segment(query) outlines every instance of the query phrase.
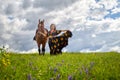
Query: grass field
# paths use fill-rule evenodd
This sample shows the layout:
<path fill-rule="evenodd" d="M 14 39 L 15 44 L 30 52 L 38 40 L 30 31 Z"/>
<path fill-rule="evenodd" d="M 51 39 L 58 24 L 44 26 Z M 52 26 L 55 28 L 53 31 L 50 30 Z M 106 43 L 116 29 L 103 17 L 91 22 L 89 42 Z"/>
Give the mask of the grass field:
<path fill-rule="evenodd" d="M 120 80 L 120 54 L 116 52 L 108 52 L 106 53 L 64 53 L 61 55 L 51 56 L 48 54 L 47 54 L 44 56 L 36 54 L 22 54 L 8 53 L 0 54 L 0 80 Z"/>

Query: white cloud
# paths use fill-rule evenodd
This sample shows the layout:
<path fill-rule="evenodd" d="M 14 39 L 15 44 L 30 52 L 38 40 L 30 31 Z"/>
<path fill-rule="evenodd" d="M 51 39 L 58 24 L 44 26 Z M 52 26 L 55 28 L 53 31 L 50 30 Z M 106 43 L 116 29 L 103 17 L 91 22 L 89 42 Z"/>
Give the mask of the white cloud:
<path fill-rule="evenodd" d="M 112 14 L 116 14 L 116 13 L 120 12 L 120 8 L 115 7 L 112 11 Z"/>
<path fill-rule="evenodd" d="M 92 34 L 93 39 L 95 37 L 97 36 L 94 34 Z"/>
<path fill-rule="evenodd" d="M 33 49 L 26 51 L 18 51 L 22 54 L 23 53 L 30 53 L 28 54 L 32 53 L 36 53 L 38 50 L 34 48 Z"/>
<path fill-rule="evenodd" d="M 113 9 L 114 7 L 118 5 L 117 0 L 100 0 L 99 4 L 106 6 L 105 7 L 105 9 L 110 10 L 108 9 Z"/>
<path fill-rule="evenodd" d="M 111 51 L 116 51 L 120 52 L 120 47 L 119 46 L 115 46 L 111 48 Z"/>
<path fill-rule="evenodd" d="M 15 50 L 18 51 L 34 52 L 37 48 L 36 44 L 32 39 L 35 33 L 35 29 L 37 28 L 38 20 L 39 18 L 44 19 L 45 19 L 45 27 L 49 29 L 49 27 L 51 23 L 55 23 L 57 27 L 57 29 L 69 29 L 74 32 L 73 33 L 73 37 L 69 39 L 69 45 L 63 50 L 66 51 L 111 51 L 111 49 L 118 51 L 120 44 L 115 42 L 119 40 L 120 22 L 120 18 L 112 19 L 114 18 L 103 18 L 106 16 L 110 14 L 115 14 L 119 12 L 119 7 L 116 7 L 120 4 L 115 0 L 101 0 L 97 2 L 94 0 L 62 0 L 55 1 L 57 0 L 51 1 L 43 0 L 37 1 L 39 0 L 22 0 L 24 1 L 18 0 L 13 0 L 9 1 L 7 0 L 3 0 L 5 1 L 0 1 L 0 29 L 0 37 L 1 39 L 0 44 L 5 45 L 3 44 L 7 44 L 11 47 L 10 48 Z M 110 45 L 110 43 L 116 43 L 114 45 Z M 47 51 L 49 51 L 47 45 Z M 110 13 L 109 9 L 110 10 L 112 11 Z M 74 47 L 70 47 L 74 45 Z"/>

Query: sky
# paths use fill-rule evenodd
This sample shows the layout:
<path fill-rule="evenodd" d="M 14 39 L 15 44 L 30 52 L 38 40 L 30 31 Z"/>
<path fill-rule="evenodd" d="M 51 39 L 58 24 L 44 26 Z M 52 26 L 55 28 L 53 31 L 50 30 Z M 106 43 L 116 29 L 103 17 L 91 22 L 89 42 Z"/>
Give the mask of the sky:
<path fill-rule="evenodd" d="M 37 51 L 37 45 L 35 41 L 33 41 L 33 38 L 35 34 L 35 32 L 37 28 L 38 23 L 38 19 L 45 20 L 45 26 L 49 31 L 50 24 L 54 23 L 56 26 L 58 30 L 71 30 L 73 34 L 73 38 L 69 38 L 69 45 L 63 49 L 63 51 L 72 52 L 102 52 L 115 51 L 120 52 L 120 0 L 0 0 L 0 47 L 4 46 L 8 48 L 12 51 L 19 52 L 33 52 Z M 46 46 L 46 51 L 49 52 L 48 42 Z"/>

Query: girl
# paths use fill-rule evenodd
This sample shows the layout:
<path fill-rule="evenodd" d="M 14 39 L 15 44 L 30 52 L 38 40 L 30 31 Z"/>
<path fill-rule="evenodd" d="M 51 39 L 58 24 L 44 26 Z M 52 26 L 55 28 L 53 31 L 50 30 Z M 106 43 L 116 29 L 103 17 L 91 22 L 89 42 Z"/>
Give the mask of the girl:
<path fill-rule="evenodd" d="M 49 43 L 50 53 L 51 55 L 59 53 L 62 53 L 62 48 L 68 45 L 68 37 L 64 36 L 67 35 L 68 30 L 56 30 L 56 28 L 55 24 L 51 24 L 50 27 L 50 31 L 48 33 L 49 38 L 48 45 Z M 65 35 L 64 35 L 56 36 L 62 32 L 64 32 Z M 71 35 L 72 35 L 72 34 L 71 33 Z"/>

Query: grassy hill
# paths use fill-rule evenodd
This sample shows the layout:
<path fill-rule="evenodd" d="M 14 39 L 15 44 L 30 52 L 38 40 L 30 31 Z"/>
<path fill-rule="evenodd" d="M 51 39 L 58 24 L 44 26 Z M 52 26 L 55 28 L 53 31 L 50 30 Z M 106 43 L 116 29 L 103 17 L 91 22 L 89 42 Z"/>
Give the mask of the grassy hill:
<path fill-rule="evenodd" d="M 3 54 L 2 52 L 0 55 L 0 80 L 119 80 L 120 78 L 120 54 L 116 52 L 109 52 L 105 53 L 64 53 L 61 55 L 51 56 L 48 54 L 47 54 L 44 56 L 36 54 L 23 54 L 5 53 Z"/>

